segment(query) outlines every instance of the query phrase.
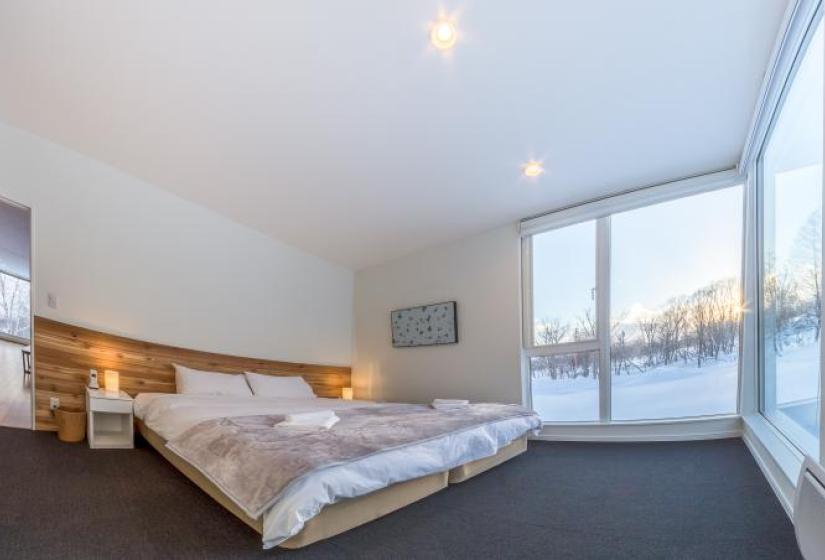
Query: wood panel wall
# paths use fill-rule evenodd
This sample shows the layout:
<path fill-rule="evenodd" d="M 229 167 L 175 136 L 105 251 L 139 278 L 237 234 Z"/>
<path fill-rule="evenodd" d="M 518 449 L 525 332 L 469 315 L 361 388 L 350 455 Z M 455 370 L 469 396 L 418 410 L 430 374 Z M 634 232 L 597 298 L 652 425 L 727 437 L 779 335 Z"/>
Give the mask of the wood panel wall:
<path fill-rule="evenodd" d="M 104 382 L 103 370 L 110 369 L 120 373 L 120 388 L 133 396 L 142 392 L 175 393 L 174 363 L 201 370 L 240 374 L 246 371 L 272 375 L 301 375 L 310 384 L 317 395 L 323 397 L 340 397 L 342 387 L 351 386 L 351 369 L 347 367 L 294 363 L 230 356 L 173 347 L 130 339 L 61 323 L 36 316 L 34 328 L 35 423 L 38 430 L 56 430 L 54 419 L 49 409 L 50 397 L 59 396 L 62 407 L 73 410 L 85 410 L 85 388 L 88 378 L 89 369 L 98 369 L 101 386 Z"/>

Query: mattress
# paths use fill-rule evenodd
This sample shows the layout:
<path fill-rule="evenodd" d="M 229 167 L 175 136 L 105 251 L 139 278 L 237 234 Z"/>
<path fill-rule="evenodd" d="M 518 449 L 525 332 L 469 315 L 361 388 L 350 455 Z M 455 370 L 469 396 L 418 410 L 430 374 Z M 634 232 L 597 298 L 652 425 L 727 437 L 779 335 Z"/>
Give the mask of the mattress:
<path fill-rule="evenodd" d="M 502 449 L 529 432 L 533 426 L 528 418 L 513 418 L 504 421 L 487 424 L 406 447 L 372 455 L 346 464 L 336 465 L 313 472 L 296 480 L 274 505 L 264 513 L 262 525 L 264 549 L 277 546 L 298 534 L 324 507 L 348 498 L 363 496 L 399 483 L 449 471 L 460 466 L 494 456 Z M 173 439 L 198 423 L 215 418 L 272 414 L 283 414 L 308 411 L 373 406 L 371 402 L 334 399 L 270 399 L 258 397 L 243 397 L 155 394 L 141 394 L 135 400 L 135 415 L 149 428 L 165 440 Z"/>

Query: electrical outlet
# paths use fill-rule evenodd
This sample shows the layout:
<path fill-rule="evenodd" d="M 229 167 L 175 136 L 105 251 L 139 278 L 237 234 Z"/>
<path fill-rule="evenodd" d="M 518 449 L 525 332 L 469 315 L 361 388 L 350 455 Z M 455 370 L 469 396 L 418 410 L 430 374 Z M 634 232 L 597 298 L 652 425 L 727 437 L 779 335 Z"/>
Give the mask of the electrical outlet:
<path fill-rule="evenodd" d="M 57 309 L 58 305 L 57 297 L 56 295 L 52 293 L 48 293 L 47 296 L 47 303 L 48 307 L 53 309 Z"/>
<path fill-rule="evenodd" d="M 59 408 L 60 404 L 60 400 L 59 397 L 50 397 L 50 411 L 54 411 Z"/>

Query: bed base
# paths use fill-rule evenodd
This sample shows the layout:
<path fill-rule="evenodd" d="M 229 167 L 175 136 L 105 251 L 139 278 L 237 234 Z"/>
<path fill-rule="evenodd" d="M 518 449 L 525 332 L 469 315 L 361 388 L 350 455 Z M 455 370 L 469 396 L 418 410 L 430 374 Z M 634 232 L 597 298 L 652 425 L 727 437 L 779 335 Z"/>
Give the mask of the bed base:
<path fill-rule="evenodd" d="M 249 516 L 231 500 L 213 483 L 205 476 L 188 462 L 181 458 L 166 447 L 166 440 L 149 428 L 141 420 L 135 420 L 139 432 L 147 442 L 186 477 L 229 511 L 261 535 L 263 531 L 263 519 L 254 519 Z"/>
<path fill-rule="evenodd" d="M 503 463 L 523 453 L 527 450 L 527 436 L 523 436 L 500 449 L 495 455 L 470 462 L 455 468 L 449 471 L 448 480 L 450 484 L 460 483 Z"/>
<path fill-rule="evenodd" d="M 280 544 L 281 548 L 292 549 L 301 548 L 344 532 L 379 518 L 433 494 L 447 487 L 448 483 L 463 482 L 526 451 L 527 440 L 526 436 L 504 447 L 494 456 L 469 463 L 446 472 L 434 474 L 396 484 L 360 497 L 345 499 L 323 508 L 319 514 L 307 522 L 301 532 Z M 263 534 L 263 515 L 258 519 L 253 519 L 245 513 L 213 483 L 199 471 L 167 448 L 165 440 L 141 421 L 136 419 L 138 431 L 150 445 L 191 481 L 226 509 L 258 533 Z"/>

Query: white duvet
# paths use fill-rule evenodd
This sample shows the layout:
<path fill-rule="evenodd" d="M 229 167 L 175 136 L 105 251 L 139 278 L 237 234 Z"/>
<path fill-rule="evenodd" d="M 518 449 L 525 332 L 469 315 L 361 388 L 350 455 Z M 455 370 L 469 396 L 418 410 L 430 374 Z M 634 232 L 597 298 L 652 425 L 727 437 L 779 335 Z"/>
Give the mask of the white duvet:
<path fill-rule="evenodd" d="M 448 470 L 471 461 L 490 456 L 531 429 L 530 418 L 524 417 L 504 420 L 417 444 L 377 454 L 349 463 L 311 472 L 289 486 L 279 501 L 263 514 L 263 548 L 274 547 L 301 531 L 305 523 L 319 513 L 324 506 L 346 498 L 361 496 L 393 484 Z M 135 400 L 134 414 L 164 439 L 171 440 L 202 421 L 225 417 L 271 414 L 281 414 L 373 406 L 373 402 L 332 399 L 276 399 L 257 397 L 214 396 L 167 394 L 139 394 Z"/>

